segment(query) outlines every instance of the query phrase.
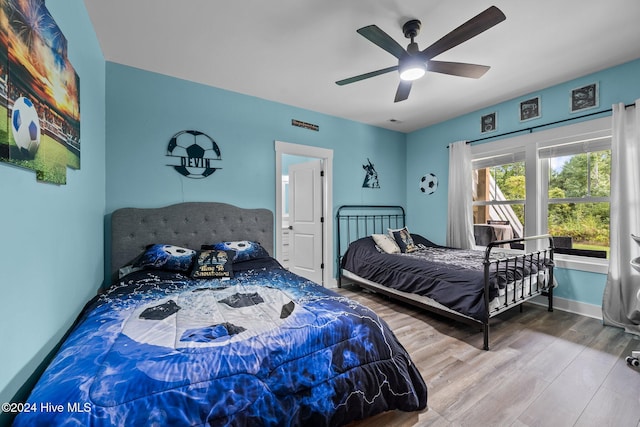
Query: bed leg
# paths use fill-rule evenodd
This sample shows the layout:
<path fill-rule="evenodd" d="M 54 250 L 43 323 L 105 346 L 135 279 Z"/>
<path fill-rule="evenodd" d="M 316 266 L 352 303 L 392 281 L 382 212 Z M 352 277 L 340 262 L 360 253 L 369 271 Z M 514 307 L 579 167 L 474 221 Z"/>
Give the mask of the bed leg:
<path fill-rule="evenodd" d="M 484 345 L 483 348 L 486 351 L 490 350 L 489 349 L 489 326 L 488 322 L 483 324 Z"/>

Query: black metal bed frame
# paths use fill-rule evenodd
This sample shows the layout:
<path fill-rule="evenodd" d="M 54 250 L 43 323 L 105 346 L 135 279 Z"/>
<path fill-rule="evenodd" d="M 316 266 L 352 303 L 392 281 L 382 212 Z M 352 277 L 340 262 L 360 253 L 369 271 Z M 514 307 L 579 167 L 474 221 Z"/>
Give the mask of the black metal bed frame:
<path fill-rule="evenodd" d="M 492 317 L 519 305 L 521 311 L 523 303 L 538 295 L 548 296 L 548 311 L 553 311 L 553 261 L 554 247 L 553 238 L 549 235 L 542 235 L 492 242 L 486 247 L 483 264 L 484 270 L 484 301 L 487 317 L 487 321 L 481 321 L 449 309 L 440 308 L 413 294 L 393 289 L 377 283 L 349 278 L 356 281 L 357 285 L 457 321 L 472 325 L 481 323 L 484 337 L 484 350 L 489 350 L 489 322 Z M 406 225 L 405 209 L 401 206 L 387 205 L 344 205 L 339 207 L 336 214 L 338 254 L 338 287 L 342 286 L 343 271 L 342 266 L 342 259 L 350 242 L 375 233 L 385 234 L 388 228 L 398 229 Z M 491 286 L 490 273 L 493 264 L 498 269 L 502 263 L 506 270 L 511 264 L 515 268 L 519 262 L 524 266 L 527 261 L 545 266 L 548 271 L 548 282 L 550 286 L 542 287 L 536 279 L 535 286 L 529 277 L 529 291 L 525 293 L 525 278 L 521 280 L 519 298 L 515 282 L 512 296 L 506 291 L 500 306 L 490 311 L 489 291 Z M 490 260 L 491 251 L 497 246 L 541 239 L 548 239 L 549 244 L 547 248 L 526 253 L 515 253 L 511 258 Z"/>

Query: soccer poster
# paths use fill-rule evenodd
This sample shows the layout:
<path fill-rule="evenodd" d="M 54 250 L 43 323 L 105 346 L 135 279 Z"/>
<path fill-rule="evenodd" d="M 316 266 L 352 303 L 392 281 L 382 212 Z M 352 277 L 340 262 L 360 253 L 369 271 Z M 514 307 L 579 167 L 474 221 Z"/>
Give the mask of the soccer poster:
<path fill-rule="evenodd" d="M 79 78 L 67 57 L 67 41 L 46 7 L 44 0 L 3 0 L 0 12 L 1 31 L 0 36 L 0 161 L 34 170 L 39 181 L 66 184 L 66 168 L 80 169 L 80 109 Z"/>

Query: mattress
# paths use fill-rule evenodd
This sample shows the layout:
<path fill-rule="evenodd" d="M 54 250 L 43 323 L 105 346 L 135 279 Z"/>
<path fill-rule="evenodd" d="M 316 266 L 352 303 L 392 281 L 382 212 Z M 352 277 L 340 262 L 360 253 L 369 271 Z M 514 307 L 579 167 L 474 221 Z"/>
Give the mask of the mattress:
<path fill-rule="evenodd" d="M 131 273 L 89 303 L 75 327 L 32 392 L 25 406 L 35 410 L 19 413 L 14 426 L 55 425 L 128 426 L 161 425 L 283 426 L 306 425 L 336 426 L 389 410 L 415 411 L 426 408 L 427 391 L 426 384 L 405 350 L 384 321 L 366 307 L 281 268 L 274 259 L 269 259 L 236 271 L 231 279 L 194 279 L 180 273 L 160 270 L 144 270 Z"/>

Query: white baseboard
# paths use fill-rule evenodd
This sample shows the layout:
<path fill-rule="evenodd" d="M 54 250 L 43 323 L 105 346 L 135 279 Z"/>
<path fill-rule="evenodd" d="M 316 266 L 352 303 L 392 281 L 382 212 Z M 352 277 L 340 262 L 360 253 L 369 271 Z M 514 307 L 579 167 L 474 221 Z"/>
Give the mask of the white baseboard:
<path fill-rule="evenodd" d="M 333 278 L 329 278 L 325 284 L 324 286 L 327 288 L 337 288 L 337 279 Z"/>
<path fill-rule="evenodd" d="M 554 295 L 553 304 L 554 309 L 565 311 L 585 316 L 597 319 L 602 320 L 602 310 L 601 306 L 585 303 L 567 299 L 556 297 Z M 545 306 L 549 305 L 547 297 L 542 296 L 538 296 L 529 301 L 533 303 Z"/>

